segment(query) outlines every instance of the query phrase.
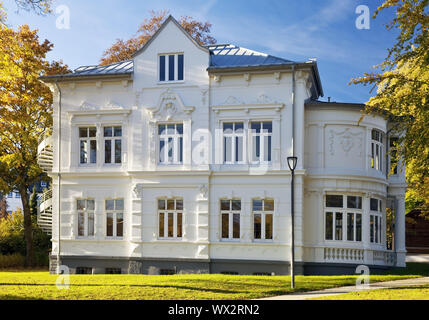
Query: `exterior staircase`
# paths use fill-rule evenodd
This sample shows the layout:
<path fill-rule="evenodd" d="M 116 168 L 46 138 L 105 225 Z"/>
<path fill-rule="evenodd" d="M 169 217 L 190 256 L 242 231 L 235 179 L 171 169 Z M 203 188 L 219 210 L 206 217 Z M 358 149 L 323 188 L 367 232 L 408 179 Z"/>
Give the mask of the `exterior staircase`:
<path fill-rule="evenodd" d="M 38 208 L 37 223 L 40 228 L 45 232 L 50 235 L 52 234 L 52 189 L 47 189 L 41 196 L 38 201 Z"/>
<path fill-rule="evenodd" d="M 38 163 L 42 170 L 46 172 L 50 172 L 52 171 L 53 163 L 53 140 L 52 136 L 44 136 L 43 140 L 41 142 L 38 147 Z"/>

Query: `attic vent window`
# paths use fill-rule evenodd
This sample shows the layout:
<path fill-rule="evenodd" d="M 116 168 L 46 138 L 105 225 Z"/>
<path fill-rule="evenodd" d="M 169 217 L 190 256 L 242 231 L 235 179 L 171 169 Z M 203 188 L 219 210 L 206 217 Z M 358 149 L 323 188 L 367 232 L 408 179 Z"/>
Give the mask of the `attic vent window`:
<path fill-rule="evenodd" d="M 159 55 L 159 82 L 184 81 L 184 54 L 168 54 L 166 55 Z"/>

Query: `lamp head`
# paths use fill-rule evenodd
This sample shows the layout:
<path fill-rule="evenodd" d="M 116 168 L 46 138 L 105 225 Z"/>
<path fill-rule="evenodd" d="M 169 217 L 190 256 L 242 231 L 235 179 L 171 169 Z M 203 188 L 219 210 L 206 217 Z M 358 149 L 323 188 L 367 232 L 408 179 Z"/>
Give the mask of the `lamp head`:
<path fill-rule="evenodd" d="M 287 160 L 288 166 L 291 171 L 294 171 L 296 167 L 298 158 L 295 156 L 291 156 L 293 157 L 288 157 Z"/>

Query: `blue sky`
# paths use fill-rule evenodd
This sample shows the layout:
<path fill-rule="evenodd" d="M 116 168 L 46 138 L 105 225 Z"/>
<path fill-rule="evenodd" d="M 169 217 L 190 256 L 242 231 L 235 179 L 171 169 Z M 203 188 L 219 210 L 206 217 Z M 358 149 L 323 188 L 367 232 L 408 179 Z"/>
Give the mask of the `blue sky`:
<path fill-rule="evenodd" d="M 8 24 L 13 27 L 26 23 L 33 29 L 37 28 L 41 39 L 49 39 L 55 46 L 47 58 L 57 60 L 61 59 L 73 69 L 83 65 L 97 64 L 104 50 L 110 46 L 117 38 L 127 39 L 136 32 L 143 20 L 150 16 L 148 11 L 166 9 L 177 18 L 184 15 L 212 23 L 212 34 L 219 43 L 230 43 L 295 61 L 305 61 L 309 58 L 317 58 L 320 73 L 326 100 L 329 95 L 333 101 L 352 102 L 366 102 L 370 96 L 368 87 L 348 85 L 350 79 L 368 72 L 385 58 L 388 48 L 392 46 L 396 36 L 394 32 L 385 30 L 384 24 L 393 18 L 393 12 L 385 12 L 375 20 L 371 19 L 370 30 L 360 30 L 356 28 L 355 21 L 358 16 L 355 12 L 357 5 L 367 5 L 370 9 L 371 17 L 381 0 L 266 0 L 184 0 L 178 1 L 168 0 L 148 1 L 126 0 L 54 0 L 54 9 L 61 4 L 70 8 L 70 30 L 56 29 L 57 14 L 42 17 L 22 11 L 16 12 L 15 0 L 3 0 L 8 16 Z"/>

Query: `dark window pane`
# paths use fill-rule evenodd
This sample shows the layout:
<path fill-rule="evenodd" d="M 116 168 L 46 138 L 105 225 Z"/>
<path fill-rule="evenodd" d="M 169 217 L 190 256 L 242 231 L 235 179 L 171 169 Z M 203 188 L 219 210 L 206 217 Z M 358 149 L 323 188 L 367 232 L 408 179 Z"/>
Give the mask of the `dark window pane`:
<path fill-rule="evenodd" d="M 115 200 L 115 209 L 118 210 L 123 210 L 124 206 L 124 200 L 122 199 L 117 199 L 119 200 Z"/>
<path fill-rule="evenodd" d="M 90 143 L 90 163 L 96 163 L 96 157 L 97 153 L 96 140 L 91 140 Z"/>
<path fill-rule="evenodd" d="M 243 137 L 236 137 L 235 148 L 236 148 L 235 153 L 235 160 L 238 161 L 243 161 Z"/>
<path fill-rule="evenodd" d="M 105 163 L 111 163 L 111 140 L 106 140 L 105 143 Z"/>
<path fill-rule="evenodd" d="M 268 138 L 268 142 L 267 146 L 268 150 L 267 151 L 268 157 L 268 161 L 271 161 L 271 143 L 272 137 L 270 136 L 268 137 L 266 138 Z"/>
<path fill-rule="evenodd" d="M 79 212 L 78 217 L 78 236 L 84 236 L 84 214 L 83 212 Z"/>
<path fill-rule="evenodd" d="M 183 200 L 176 200 L 176 210 L 183 210 Z"/>
<path fill-rule="evenodd" d="M 229 211 L 230 209 L 230 200 L 221 200 L 221 210 L 225 211 Z"/>
<path fill-rule="evenodd" d="M 343 196 L 341 195 L 326 195 L 326 207 L 337 207 L 342 208 L 343 206 Z"/>
<path fill-rule="evenodd" d="M 112 137 L 112 127 L 104 127 L 104 137 Z"/>
<path fill-rule="evenodd" d="M 343 238 L 343 233 L 342 235 L 343 227 L 343 217 L 342 213 L 338 212 L 336 212 L 335 217 L 335 240 L 342 240 Z"/>
<path fill-rule="evenodd" d="M 122 127 L 114 127 L 114 136 L 117 137 L 121 137 L 122 135 Z"/>
<path fill-rule="evenodd" d="M 264 211 L 274 211 L 274 200 L 265 200 L 264 203 Z"/>
<path fill-rule="evenodd" d="M 94 236 L 94 214 L 93 212 L 89 212 L 87 213 L 88 217 L 88 236 Z"/>
<path fill-rule="evenodd" d="M 163 199 L 159 199 L 158 202 L 158 209 L 161 210 L 165 210 L 165 200 Z"/>
<path fill-rule="evenodd" d="M 233 123 L 224 123 L 223 125 L 223 129 L 224 133 L 229 134 L 231 134 L 233 131 Z"/>
<path fill-rule="evenodd" d="M 121 154 L 122 156 L 121 149 L 121 140 L 115 140 L 115 163 L 121 163 Z"/>
<path fill-rule="evenodd" d="M 86 202 L 86 206 L 87 210 L 94 210 L 95 206 L 95 201 L 93 200 L 87 200 Z"/>
<path fill-rule="evenodd" d="M 372 211 L 376 211 L 380 210 L 378 208 L 378 199 L 375 199 L 371 198 L 370 201 L 370 210 Z"/>
<path fill-rule="evenodd" d="M 239 239 L 240 237 L 240 214 L 233 214 L 233 238 L 235 239 Z"/>
<path fill-rule="evenodd" d="M 87 146 L 87 141 L 80 141 L 80 163 L 83 164 L 87 163 L 87 154 L 86 150 Z"/>
<path fill-rule="evenodd" d="M 95 127 L 91 127 L 90 129 L 89 127 L 89 137 L 96 137 L 96 129 Z"/>
<path fill-rule="evenodd" d="M 182 213 L 177 213 L 177 237 L 182 237 Z"/>
<path fill-rule="evenodd" d="M 85 200 L 77 200 L 77 210 L 84 210 L 85 208 Z"/>
<path fill-rule="evenodd" d="M 238 133 L 242 133 L 244 129 L 244 124 L 242 123 L 235 123 L 235 132 Z"/>
<path fill-rule="evenodd" d="M 254 238 L 257 239 L 261 239 L 261 220 L 262 222 L 261 214 L 255 214 L 254 217 Z"/>
<path fill-rule="evenodd" d="M 165 161 L 165 149 L 164 151 L 165 146 L 165 142 L 164 140 L 160 140 L 160 144 L 159 157 L 159 161 L 162 163 L 166 162 Z"/>
<path fill-rule="evenodd" d="M 110 237 L 114 236 L 113 235 L 113 213 L 108 213 L 107 216 L 107 228 L 106 235 Z"/>
<path fill-rule="evenodd" d="M 183 54 L 179 54 L 178 57 L 178 80 L 183 80 L 184 78 L 184 56 Z"/>
<path fill-rule="evenodd" d="M 175 56 L 173 55 L 169 55 L 169 81 L 173 81 L 175 80 L 174 77 L 175 69 L 174 60 Z"/>
<path fill-rule="evenodd" d="M 273 233 L 273 215 L 271 214 L 266 214 L 265 219 L 265 238 L 270 240 L 274 237 L 272 237 Z"/>
<path fill-rule="evenodd" d="M 160 56 L 159 59 L 159 81 L 165 81 L 165 56 Z"/>
<path fill-rule="evenodd" d="M 167 134 L 175 134 L 176 132 L 176 125 L 174 124 L 168 124 L 167 127 Z"/>
<path fill-rule="evenodd" d="M 164 213 L 159 213 L 159 237 L 163 237 L 165 236 L 164 233 Z"/>
<path fill-rule="evenodd" d="M 326 212 L 325 225 L 325 239 L 328 240 L 333 240 L 333 213 L 331 212 Z"/>
<path fill-rule="evenodd" d="M 183 134 L 183 124 L 177 124 L 176 127 L 176 132 L 179 134 Z"/>
<path fill-rule="evenodd" d="M 356 214 L 356 241 L 362 241 L 362 215 L 360 214 Z"/>
<path fill-rule="evenodd" d="M 263 200 L 253 200 L 253 211 L 262 211 L 263 209 Z"/>
<path fill-rule="evenodd" d="M 159 135 L 166 134 L 166 125 L 159 125 L 158 128 L 159 130 L 158 131 Z"/>
<path fill-rule="evenodd" d="M 347 240 L 350 241 L 354 241 L 354 214 L 352 213 L 347 213 Z"/>
<path fill-rule="evenodd" d="M 347 196 L 347 208 L 351 208 L 362 209 L 362 199 L 361 197 L 351 196 Z"/>
<path fill-rule="evenodd" d="M 253 133 L 260 133 L 261 127 L 261 123 L 259 122 L 252 122 L 251 125 L 251 129 Z"/>
<path fill-rule="evenodd" d="M 222 238 L 225 239 L 229 238 L 229 214 L 222 214 Z"/>
<path fill-rule="evenodd" d="M 183 162 L 183 139 L 181 136 L 179 139 L 179 146 L 178 144 L 179 150 L 179 162 Z"/>
<path fill-rule="evenodd" d="M 235 211 L 240 211 L 241 209 L 241 200 L 232 200 L 232 210 Z"/>
<path fill-rule="evenodd" d="M 169 214 L 168 212 L 168 237 L 174 237 L 174 214 L 170 212 Z"/>
<path fill-rule="evenodd" d="M 169 200 L 167 200 L 167 209 L 170 210 L 174 210 L 175 208 L 175 200 L 171 199 Z"/>
<path fill-rule="evenodd" d="M 79 128 L 79 137 L 86 137 L 88 136 L 88 132 L 87 128 Z"/>
<path fill-rule="evenodd" d="M 263 131 L 267 133 L 272 133 L 272 122 L 263 122 Z"/>
<path fill-rule="evenodd" d="M 105 203 L 106 210 L 114 210 L 114 200 L 106 200 Z"/>

